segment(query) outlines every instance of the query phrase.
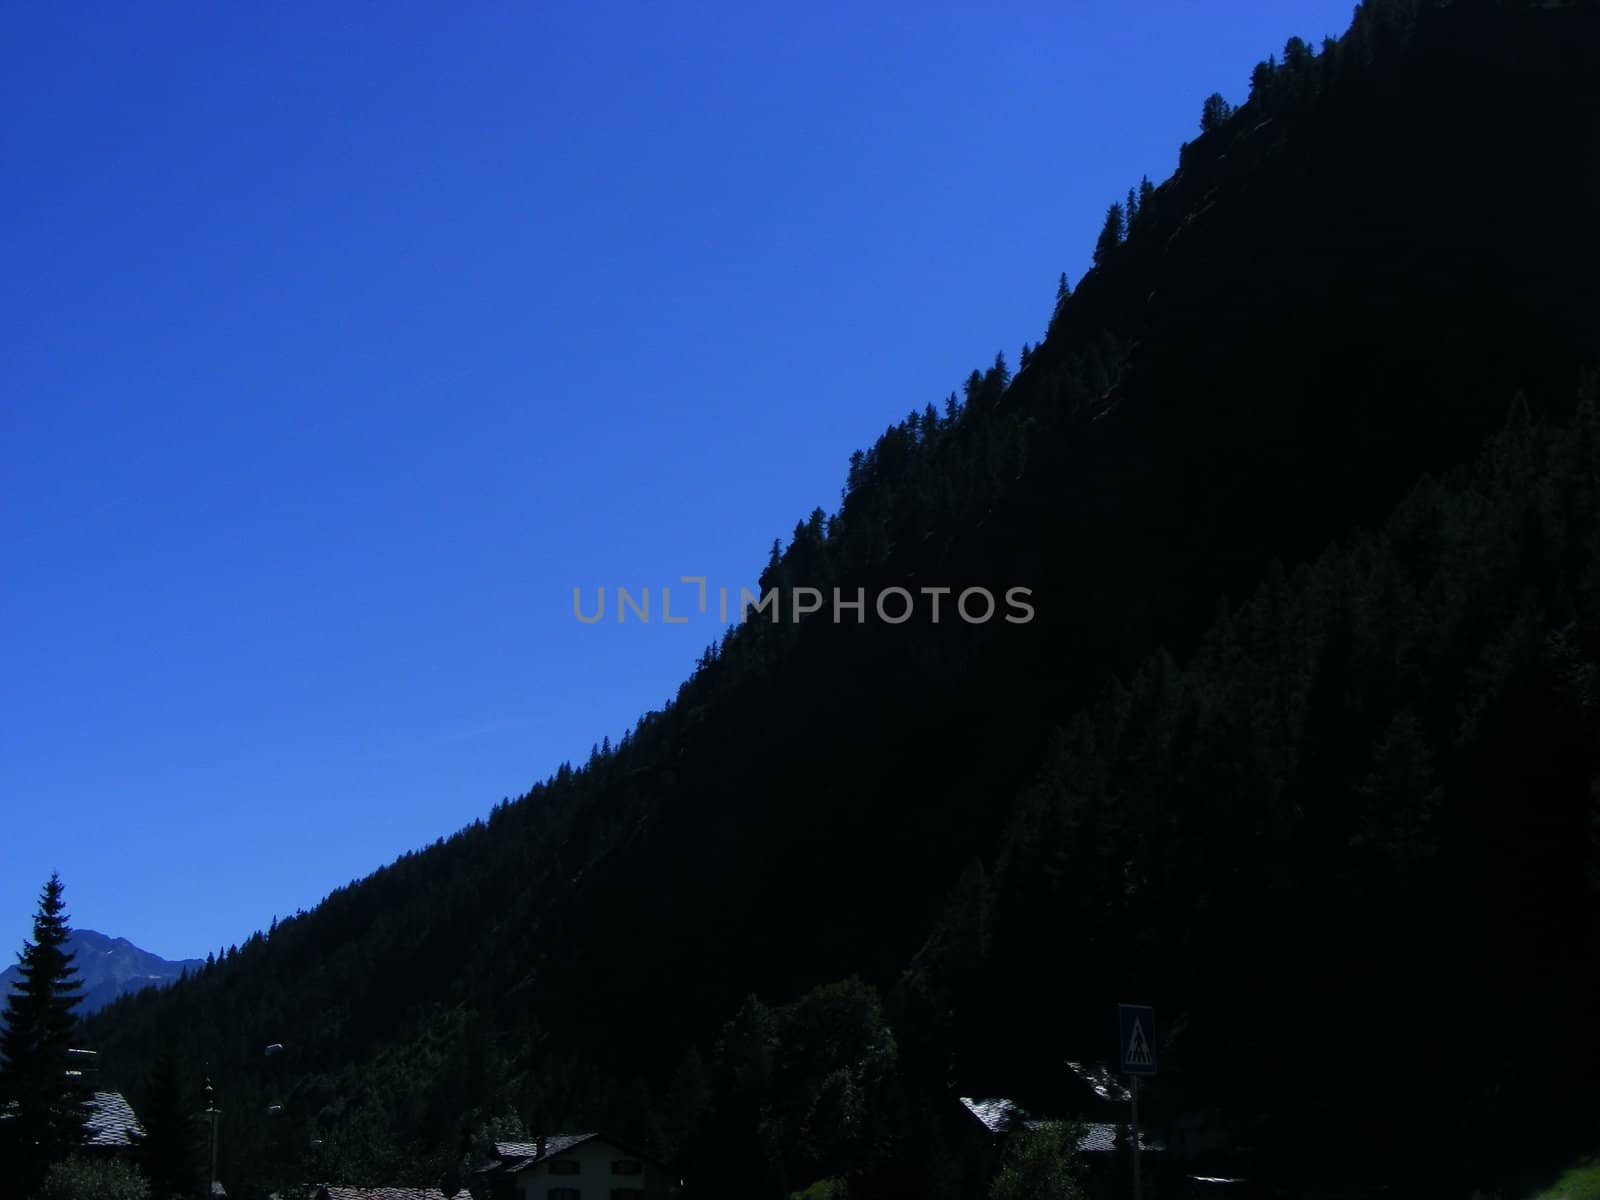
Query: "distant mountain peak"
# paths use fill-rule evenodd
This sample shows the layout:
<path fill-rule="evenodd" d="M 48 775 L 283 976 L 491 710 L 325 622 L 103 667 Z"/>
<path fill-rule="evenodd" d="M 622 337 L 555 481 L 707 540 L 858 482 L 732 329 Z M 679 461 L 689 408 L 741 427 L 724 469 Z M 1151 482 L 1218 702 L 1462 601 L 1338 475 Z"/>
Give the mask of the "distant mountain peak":
<path fill-rule="evenodd" d="M 203 965 L 202 959 L 170 961 L 138 947 L 125 938 L 112 936 L 90 929 L 72 929 L 66 948 L 75 955 L 74 964 L 83 987 L 83 998 L 78 1011 L 85 1015 L 97 1011 L 123 995 L 176 981 L 186 969 L 196 969 Z M 9 994 L 20 974 L 19 964 L 13 962 L 0 972 L 0 995 Z"/>

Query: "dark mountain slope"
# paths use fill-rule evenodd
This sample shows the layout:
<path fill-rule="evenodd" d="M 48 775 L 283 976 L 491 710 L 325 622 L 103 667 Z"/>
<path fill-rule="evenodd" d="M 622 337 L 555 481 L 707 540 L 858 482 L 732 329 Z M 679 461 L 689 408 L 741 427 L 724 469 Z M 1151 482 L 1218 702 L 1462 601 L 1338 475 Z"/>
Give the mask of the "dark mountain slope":
<path fill-rule="evenodd" d="M 1247 604 L 1215 622 L 1187 668 L 1157 654 L 1062 727 L 985 872 L 972 877 L 900 986 L 903 1030 L 953 1011 L 946 1047 L 968 1087 L 1019 1089 L 1044 1108 L 1079 1107 L 1059 1063 L 1110 1054 L 1107 1016 L 1118 1001 L 1138 996 L 1159 1005 L 1164 1072 L 1146 1088 L 1145 1111 L 1158 1127 L 1261 1150 L 1252 1168 L 1303 1184 L 1321 1179 L 1388 1180 L 1414 1195 L 1529 1184 L 1516 1176 L 1531 1163 L 1561 1161 L 1592 1138 L 1599 1111 L 1589 1082 L 1600 1072 L 1600 1039 L 1588 1018 L 1600 947 L 1600 414 L 1596 389 L 1570 428 L 1534 429 L 1522 409 L 1474 468 L 1419 486 L 1378 533 L 1351 539 L 1291 576 L 1274 569 Z M 1329 1137 L 1358 1118 L 1360 1133 L 1323 1162 Z"/>
<path fill-rule="evenodd" d="M 918 454 L 937 459 L 941 437 L 972 443 L 1019 436 L 1021 465 L 943 513 L 912 467 L 848 497 L 833 537 L 816 553 L 801 530 L 776 580 L 872 589 L 894 583 L 1032 585 L 1040 618 L 1028 627 L 806 626 L 767 671 L 743 672 L 738 645 L 705 684 L 728 691 L 714 717 L 678 738 L 681 794 L 651 856 L 620 865 L 614 898 L 584 904 L 569 970 L 596 971 L 581 948 L 637 937 L 670 970 L 685 930 L 713 945 L 783 947 L 782 953 L 696 957 L 695 977 L 725 994 L 756 984 L 771 995 L 885 962 L 975 843 L 982 845 L 1041 747 L 1048 724 L 1159 643 L 1182 652 L 1211 617 L 1218 595 L 1248 591 L 1271 556 L 1297 561 L 1356 523 L 1376 522 L 1421 472 L 1460 462 L 1500 423 L 1519 385 L 1539 411 L 1569 412 L 1578 370 L 1600 348 L 1600 315 L 1582 263 L 1600 263 L 1594 223 L 1582 215 L 1600 196 L 1599 28 L 1592 13 L 1444 10 L 1391 60 L 1348 66 L 1315 101 L 1248 105 L 1210 146 L 1191 147 L 1180 175 L 1154 192 L 1151 215 L 1066 304 L 1048 341 L 1004 393 L 972 396 L 969 426 L 919 439 Z M 1106 394 L 1077 396 L 1095 373 L 1072 361 L 1105 345 Z M 861 524 L 891 547 L 873 562 Z M 1480 78 L 1504 81 L 1491 114 Z M 930 474 L 947 480 L 963 468 L 939 463 Z"/>
<path fill-rule="evenodd" d="M 1424 472 L 1463 460 L 1499 422 L 1519 385 L 1537 414 L 1569 411 L 1579 366 L 1597 357 L 1592 211 L 1600 210 L 1600 30 L 1593 10 L 1460 5 L 1419 10 L 1392 3 L 1364 10 L 1340 44 L 1260 74 L 1255 96 L 1223 127 L 1187 147 L 1178 174 L 1148 195 L 1129 231 L 1054 315 L 1050 336 L 1011 380 L 1001 364 L 969 380 L 964 403 L 914 414 L 854 462 L 840 514 L 804 522 L 764 578 L 773 586 L 1031 586 L 1038 617 L 1032 624 L 750 625 L 714 648 L 667 712 L 650 715 L 621 746 L 497 809 L 489 820 L 351 886 L 172 994 L 120 1003 L 92 1027 L 109 1060 L 136 1079 L 159 1030 L 176 1029 L 232 1083 L 242 1114 L 263 1096 L 252 1047 L 284 1040 L 295 1118 L 329 1132 L 359 1129 L 379 1161 L 440 1163 L 454 1154 L 459 1127 L 509 1103 L 536 1120 L 648 1125 L 636 1075 L 659 1096 L 690 1045 L 706 1050 L 747 991 L 782 1000 L 853 971 L 887 984 L 919 946 L 964 866 L 1002 836 L 1016 796 L 1046 760 L 1052 728 L 1161 644 L 1187 657 L 1224 594 L 1247 595 L 1273 557 L 1298 563 L 1359 523 L 1373 523 Z M 938 1034 L 907 1030 L 908 1065 L 942 1087 Z M 268 1136 L 241 1117 L 230 1149 L 243 1170 Z M 997 1052 L 994 1071 L 1022 1070 L 1027 1040 Z"/>

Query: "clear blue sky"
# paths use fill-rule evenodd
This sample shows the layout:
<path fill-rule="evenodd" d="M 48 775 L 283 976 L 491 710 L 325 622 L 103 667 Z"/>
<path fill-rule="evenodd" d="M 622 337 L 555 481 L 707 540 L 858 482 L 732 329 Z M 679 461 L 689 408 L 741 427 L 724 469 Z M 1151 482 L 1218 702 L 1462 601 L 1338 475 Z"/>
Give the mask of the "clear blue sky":
<path fill-rule="evenodd" d="M 572 587 L 661 586 L 691 573 L 731 587 L 752 583 L 771 544 L 815 506 L 835 507 L 847 457 L 912 408 L 939 401 L 973 369 L 1040 337 L 1060 270 L 1078 278 L 1107 205 L 1141 177 L 1167 177 L 1211 90 L 1242 101 L 1252 66 L 1295 34 L 1316 40 L 1347 25 L 1351 0 L 1117 4 L 614 4 L 584 3 L 12 5 L 0 20 L 0 962 L 21 946 L 42 880 L 59 869 L 74 920 L 172 957 L 203 955 L 482 815 L 670 698 L 717 625 L 580 625 L 571 617 Z"/>

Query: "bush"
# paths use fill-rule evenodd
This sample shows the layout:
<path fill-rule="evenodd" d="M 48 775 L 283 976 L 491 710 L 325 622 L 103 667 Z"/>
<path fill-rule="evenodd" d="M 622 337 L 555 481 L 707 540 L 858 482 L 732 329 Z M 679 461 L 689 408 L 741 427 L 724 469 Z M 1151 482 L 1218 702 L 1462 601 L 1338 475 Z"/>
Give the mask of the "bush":
<path fill-rule="evenodd" d="M 1068 1122 L 1049 1122 L 1011 1135 L 1007 1143 L 1002 1165 L 990 1188 L 989 1200 L 1083 1200 L 1084 1194 L 1077 1176 L 1079 1128 Z"/>
<path fill-rule="evenodd" d="M 150 1190 L 147 1181 L 135 1167 L 116 1159 L 86 1158 L 74 1157 L 52 1165 L 35 1200 L 150 1200 Z"/>

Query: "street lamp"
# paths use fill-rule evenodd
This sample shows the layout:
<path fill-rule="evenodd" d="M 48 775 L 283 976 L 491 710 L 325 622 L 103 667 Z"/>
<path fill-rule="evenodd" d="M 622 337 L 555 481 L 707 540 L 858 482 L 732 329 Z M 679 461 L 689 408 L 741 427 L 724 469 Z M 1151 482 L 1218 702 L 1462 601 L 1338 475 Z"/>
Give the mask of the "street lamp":
<path fill-rule="evenodd" d="M 217 1170 L 218 1148 L 218 1122 L 223 1112 L 215 1103 L 215 1093 L 208 1070 L 203 1089 L 207 1107 L 200 1113 L 194 1114 L 195 1119 L 209 1121 L 209 1137 L 210 1179 L 208 1196 L 216 1197 L 218 1189 Z M 265 1046 L 264 1056 L 270 1058 L 284 1050 L 283 1044 L 275 1042 Z M 282 1104 L 270 1104 L 266 1110 L 268 1116 L 280 1115 L 283 1111 Z"/>
<path fill-rule="evenodd" d="M 217 1132 L 218 1120 L 223 1111 L 216 1107 L 214 1089 L 208 1072 L 205 1078 L 204 1091 L 206 1106 L 202 1113 L 196 1114 L 196 1118 L 209 1121 L 209 1149 L 210 1169 L 208 1195 L 214 1197 L 217 1193 Z"/>

